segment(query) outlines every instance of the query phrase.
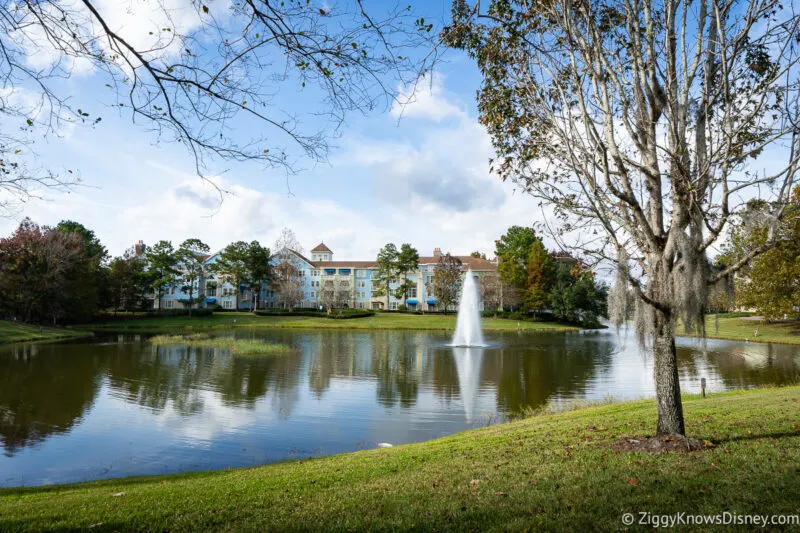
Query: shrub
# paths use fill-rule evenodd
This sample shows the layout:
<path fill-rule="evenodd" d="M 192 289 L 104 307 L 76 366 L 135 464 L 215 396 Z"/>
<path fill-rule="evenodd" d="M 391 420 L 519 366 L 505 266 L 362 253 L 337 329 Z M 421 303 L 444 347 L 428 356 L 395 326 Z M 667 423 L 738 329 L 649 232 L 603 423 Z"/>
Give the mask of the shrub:
<path fill-rule="evenodd" d="M 253 313 L 259 316 L 304 316 L 337 319 L 364 318 L 363 317 L 374 316 L 375 312 L 371 310 L 361 309 L 338 308 L 332 310 L 330 314 L 325 311 L 321 311 L 314 309 L 296 309 L 294 310 L 280 309 L 258 310 Z"/>
<path fill-rule="evenodd" d="M 103 321 L 126 320 L 144 318 L 174 317 L 185 316 L 189 316 L 189 309 L 162 309 L 143 312 L 129 313 L 116 313 L 109 312 L 98 314 L 93 317 L 93 321 Z M 214 313 L 214 309 L 207 308 L 191 309 L 191 316 L 200 318 L 205 317 L 211 317 Z"/>

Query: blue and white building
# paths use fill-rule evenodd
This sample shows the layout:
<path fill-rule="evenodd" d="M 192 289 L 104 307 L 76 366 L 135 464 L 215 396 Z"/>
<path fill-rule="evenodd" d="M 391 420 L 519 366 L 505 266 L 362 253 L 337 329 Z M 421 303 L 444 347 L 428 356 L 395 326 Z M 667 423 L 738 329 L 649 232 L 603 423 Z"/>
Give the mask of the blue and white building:
<path fill-rule="evenodd" d="M 293 251 L 302 289 L 302 300 L 297 307 L 318 308 L 323 305 L 323 290 L 334 289 L 337 295 L 337 305 L 352 308 L 381 310 L 387 306 L 387 296 L 377 294 L 377 265 L 375 261 L 336 261 L 332 250 L 323 243 L 311 249 L 310 258 Z M 211 273 L 209 268 L 209 273 L 197 283 L 193 293 L 202 296 L 205 307 L 218 306 L 224 309 L 249 310 L 254 307 L 254 295 L 244 287 L 238 289 L 229 281 Z M 438 311 L 442 309 L 432 292 L 434 271 L 442 255 L 441 249 L 436 248 L 431 256 L 420 257 L 418 269 L 407 274 L 407 278 L 415 284 L 406 294 L 405 305 L 410 310 Z M 188 295 L 180 290 L 184 282 L 165 289 L 160 304 L 161 309 L 175 309 L 188 307 Z M 496 271 L 497 262 L 469 256 L 455 256 L 462 262 L 464 272 L 470 269 L 477 278 Z M 264 286 L 258 300 L 258 309 L 281 307 L 281 298 L 274 288 Z M 404 301 L 390 296 L 388 300 L 388 310 L 396 310 Z M 219 253 L 208 256 L 205 260 L 209 266 L 219 259 Z M 160 306 L 154 302 L 154 307 Z"/>

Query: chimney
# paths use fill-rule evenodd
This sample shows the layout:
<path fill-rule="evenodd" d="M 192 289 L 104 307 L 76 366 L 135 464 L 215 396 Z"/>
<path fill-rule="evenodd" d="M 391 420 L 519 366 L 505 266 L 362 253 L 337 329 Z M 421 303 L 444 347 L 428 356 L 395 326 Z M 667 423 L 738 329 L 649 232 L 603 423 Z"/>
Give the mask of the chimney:
<path fill-rule="evenodd" d="M 434 248 L 433 255 L 435 257 L 439 257 L 443 254 L 441 254 L 441 250 L 439 247 L 435 247 L 437 248 Z"/>
<path fill-rule="evenodd" d="M 135 253 L 136 257 L 141 257 L 145 252 L 145 248 L 146 248 L 142 240 L 140 240 L 136 243 L 134 247 L 135 249 Z"/>

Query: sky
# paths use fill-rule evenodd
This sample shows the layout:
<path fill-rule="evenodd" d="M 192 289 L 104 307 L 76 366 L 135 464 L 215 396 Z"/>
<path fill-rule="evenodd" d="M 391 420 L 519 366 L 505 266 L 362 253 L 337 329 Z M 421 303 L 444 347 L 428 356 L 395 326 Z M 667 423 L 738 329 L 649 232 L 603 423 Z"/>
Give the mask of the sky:
<path fill-rule="evenodd" d="M 185 239 L 197 237 L 216 250 L 236 240 L 257 240 L 270 247 L 284 227 L 292 229 L 306 252 L 322 241 L 334 251 L 334 260 L 372 260 L 385 243 L 411 243 L 423 255 L 431 255 L 435 247 L 461 256 L 476 250 L 494 256 L 494 243 L 511 225 L 530 225 L 542 216 L 536 203 L 490 173 L 491 142 L 483 127 L 478 123 L 475 96 L 480 80 L 477 68 L 464 54 L 449 50 L 430 77 L 420 84 L 412 102 L 402 107 L 395 105 L 366 114 L 352 113 L 332 140 L 327 162 L 299 161 L 295 174 L 253 163 L 220 162 L 211 181 L 227 192 L 220 198 L 217 188 L 196 176 L 194 162 L 182 145 L 159 140 L 128 116 L 106 110 L 102 76 L 77 64 L 67 87 L 81 105 L 103 115 L 103 122 L 93 127 L 72 127 L 37 144 L 40 165 L 58 169 L 76 169 L 82 184 L 70 192 L 43 191 L 43 198 L 30 201 L 9 218 L 0 218 L 0 236 L 9 235 L 25 216 L 40 224 L 53 225 L 64 219 L 76 220 L 95 232 L 113 255 L 119 255 L 139 240 L 149 244 L 165 238 L 177 246 Z M 425 4 L 431 15 L 442 20 L 447 14 L 448 2 Z M 296 93 L 292 105 L 300 105 L 307 95 Z M 409 88 L 398 86 L 409 97 Z M 44 61 L 38 54 L 31 61 Z"/>

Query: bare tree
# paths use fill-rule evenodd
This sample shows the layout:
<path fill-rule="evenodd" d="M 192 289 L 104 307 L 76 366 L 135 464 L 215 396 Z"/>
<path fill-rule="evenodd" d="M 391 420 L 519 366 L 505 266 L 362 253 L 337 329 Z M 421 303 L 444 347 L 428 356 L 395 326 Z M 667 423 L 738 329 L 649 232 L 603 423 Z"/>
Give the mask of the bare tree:
<path fill-rule="evenodd" d="M 41 187 L 68 187 L 78 182 L 71 171 L 58 176 L 52 169 L 35 167 L 31 144 L 45 135 L 61 134 L 65 125 L 82 124 L 100 128 L 101 118 L 93 101 L 72 95 L 64 79 L 90 73 L 87 83 L 98 82 L 98 89 L 109 91 L 105 103 L 154 133 L 157 140 L 181 142 L 194 157 L 198 173 L 202 175 L 211 159 L 261 161 L 268 165 L 291 168 L 297 158 L 325 159 L 329 139 L 349 111 L 368 111 L 395 102 L 400 86 L 416 83 L 436 58 L 436 47 L 418 49 L 432 40 L 434 27 L 404 7 L 366 10 L 361 1 L 333 3 L 333 8 L 303 1 L 248 0 L 219 4 L 187 0 L 174 7 L 155 0 L 137 4 L 111 6 L 92 0 L 32 2 L 25 1 L 0 4 L 0 116 L 4 117 L 0 131 L 0 193 L 0 204 L 26 199 Z M 303 126 L 303 116 L 325 116 L 330 120 L 320 129 Z M 302 93 L 302 108 L 290 109 L 282 93 L 288 91 L 297 102 L 297 93 Z M 235 132 L 259 132 L 245 139 Z"/>
<path fill-rule="evenodd" d="M 480 285 L 483 304 L 485 309 L 492 309 L 496 317 L 496 315 L 501 303 L 501 283 L 499 276 L 496 272 L 485 272 L 480 278 Z"/>
<path fill-rule="evenodd" d="M 460 259 L 448 253 L 440 257 L 435 269 L 432 284 L 427 287 L 428 294 L 434 294 L 443 307 L 446 314 L 448 309 L 458 301 L 462 284 L 462 263 Z"/>
<path fill-rule="evenodd" d="M 292 230 L 288 228 L 284 228 L 275 243 L 274 248 L 276 252 L 273 259 L 276 263 L 273 269 L 274 276 L 272 286 L 277 293 L 280 301 L 285 308 L 292 310 L 304 300 L 304 280 L 302 276 L 302 261 L 298 255 L 303 253 L 303 249 Z"/>
<path fill-rule="evenodd" d="M 467 50 L 482 70 L 484 82 L 478 98 L 481 120 L 489 129 L 497 155 L 492 168 L 504 179 L 511 179 L 554 212 L 546 220 L 561 245 L 579 250 L 598 261 L 607 260 L 617 263 L 620 284 L 631 285 L 637 296 L 639 330 L 653 343 L 659 434 L 685 434 L 675 347 L 676 322 L 704 334 L 704 314 L 709 287 L 729 276 L 756 255 L 773 246 L 774 229 L 765 243 L 728 267 L 711 273 L 707 256 L 733 216 L 754 196 L 769 198 L 771 227 L 780 219 L 789 196 L 797 164 L 798 30 L 800 19 L 795 6 L 771 0 L 665 0 L 554 1 L 550 2 L 492 1 L 488 7 L 455 0 L 452 25 L 443 32 L 449 45 Z M 616 310 L 618 325 L 626 310 Z"/>
<path fill-rule="evenodd" d="M 319 294 L 320 295 L 319 300 L 320 304 L 325 307 L 329 314 L 337 303 L 337 291 L 333 280 L 324 280 L 322 289 Z"/>

